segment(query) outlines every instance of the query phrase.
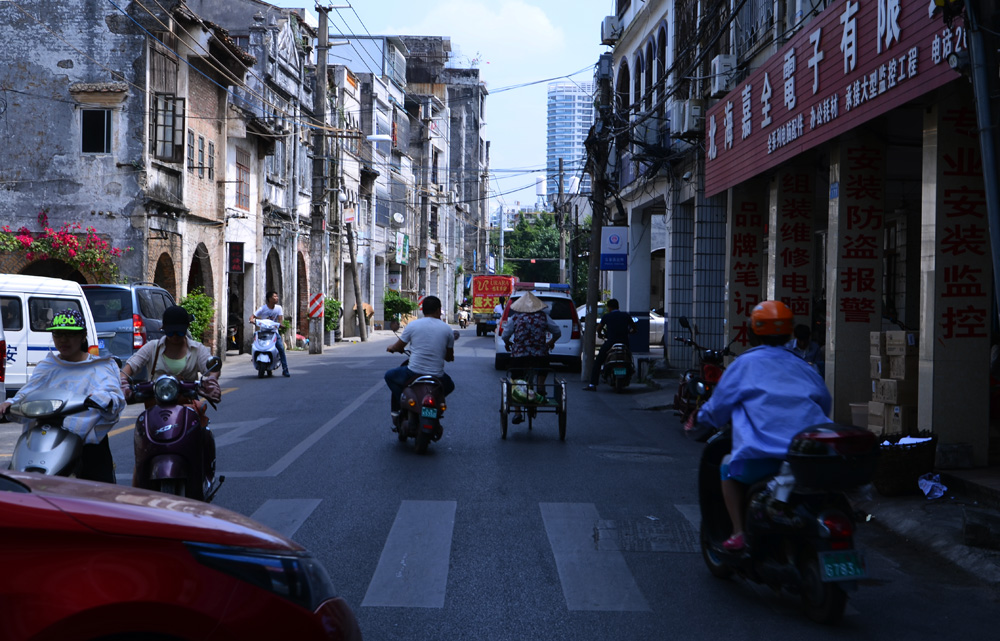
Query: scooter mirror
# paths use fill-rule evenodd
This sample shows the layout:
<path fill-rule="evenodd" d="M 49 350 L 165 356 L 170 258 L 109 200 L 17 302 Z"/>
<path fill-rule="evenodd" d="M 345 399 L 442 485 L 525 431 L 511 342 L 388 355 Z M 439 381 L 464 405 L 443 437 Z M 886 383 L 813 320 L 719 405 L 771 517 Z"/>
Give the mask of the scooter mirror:
<path fill-rule="evenodd" d="M 682 327 L 686 329 L 690 329 L 690 325 L 686 316 L 683 316 L 679 317 L 679 323 Z"/>
<path fill-rule="evenodd" d="M 389 327 L 391 331 L 396 332 L 399 330 L 400 324 L 398 320 L 394 320 L 390 321 Z"/>
<path fill-rule="evenodd" d="M 214 372 L 221 371 L 222 362 L 220 358 L 216 356 L 213 356 L 208 359 L 207 364 L 207 370 L 209 373 Z"/>
<path fill-rule="evenodd" d="M 116 356 L 112 356 L 112 360 L 115 362 L 119 369 L 119 370 L 122 368 L 123 364 L 120 358 Z"/>

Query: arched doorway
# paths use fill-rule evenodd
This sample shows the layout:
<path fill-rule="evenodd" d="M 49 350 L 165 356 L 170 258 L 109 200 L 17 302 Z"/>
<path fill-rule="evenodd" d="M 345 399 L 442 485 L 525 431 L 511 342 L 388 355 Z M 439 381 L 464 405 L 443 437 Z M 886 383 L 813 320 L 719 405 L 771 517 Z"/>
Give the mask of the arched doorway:
<path fill-rule="evenodd" d="M 305 259 L 302 253 L 298 251 L 297 258 L 297 297 L 298 299 L 296 325 L 298 332 L 304 336 L 309 336 L 309 330 L 308 307 L 309 297 L 308 276 Z"/>
<path fill-rule="evenodd" d="M 187 282 L 187 292 L 191 292 L 196 289 L 200 289 L 207 295 L 214 298 L 214 289 L 213 284 L 211 259 L 208 251 L 203 243 L 199 243 L 195 250 L 189 271 Z"/>
<path fill-rule="evenodd" d="M 268 292 L 273 291 L 277 292 L 279 296 L 279 300 L 283 300 L 283 292 L 281 272 L 281 262 L 277 251 L 273 247 L 268 253 L 266 261 L 265 286 L 265 298 Z"/>
<path fill-rule="evenodd" d="M 45 259 L 32 262 L 22 268 L 19 273 L 25 275 L 41 276 L 45 277 L 56 278 L 74 281 L 80 284 L 87 284 L 88 280 L 78 269 L 58 259 Z"/>
<path fill-rule="evenodd" d="M 177 284 L 175 272 L 175 267 L 172 259 L 168 253 L 164 252 L 159 257 L 157 261 L 154 273 L 154 283 L 158 285 L 170 293 L 173 297 L 175 301 L 179 300 L 179 293 L 177 290 Z"/>

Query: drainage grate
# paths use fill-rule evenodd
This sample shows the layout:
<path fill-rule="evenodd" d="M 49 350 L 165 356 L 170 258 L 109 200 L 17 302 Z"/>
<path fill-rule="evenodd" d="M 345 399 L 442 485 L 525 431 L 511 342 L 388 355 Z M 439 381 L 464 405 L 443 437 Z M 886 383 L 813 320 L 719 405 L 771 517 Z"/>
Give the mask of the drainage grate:
<path fill-rule="evenodd" d="M 669 521 L 660 520 L 654 521 L 644 518 L 629 520 L 601 520 L 596 523 L 594 534 L 597 550 L 614 550 L 632 552 L 655 552 L 696 553 L 700 551 L 697 532 L 687 520 Z"/>

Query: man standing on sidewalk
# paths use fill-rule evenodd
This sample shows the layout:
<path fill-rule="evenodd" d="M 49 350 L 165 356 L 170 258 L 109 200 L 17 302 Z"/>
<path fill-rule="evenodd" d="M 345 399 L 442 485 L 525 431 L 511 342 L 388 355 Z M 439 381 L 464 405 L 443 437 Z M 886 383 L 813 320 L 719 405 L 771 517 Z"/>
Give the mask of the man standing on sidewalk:
<path fill-rule="evenodd" d="M 250 322 L 252 323 L 258 318 L 275 321 L 280 326 L 283 320 L 283 309 L 278 303 L 278 295 L 276 291 L 270 291 L 267 295 L 266 303 L 250 316 Z M 279 339 L 276 343 L 278 349 L 284 377 L 290 377 L 284 346 L 284 342 L 279 331 Z"/>

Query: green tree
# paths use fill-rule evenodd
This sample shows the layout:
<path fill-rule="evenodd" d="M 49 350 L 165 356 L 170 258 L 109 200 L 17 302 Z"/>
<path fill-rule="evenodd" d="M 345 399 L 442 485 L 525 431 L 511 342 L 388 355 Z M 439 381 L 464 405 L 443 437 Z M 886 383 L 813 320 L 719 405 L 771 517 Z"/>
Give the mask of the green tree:
<path fill-rule="evenodd" d="M 210 326 L 215 313 L 214 300 L 203 292 L 203 288 L 195 288 L 189 292 L 189 294 L 180 301 L 180 305 L 195 317 L 189 328 L 191 334 L 197 341 L 202 341 L 205 332 Z"/>
<path fill-rule="evenodd" d="M 557 282 L 559 277 L 559 233 L 556 228 L 554 215 L 547 212 L 523 215 L 512 232 L 507 232 L 504 237 L 504 268 L 501 272 L 515 275 L 522 281 Z M 494 231 L 491 236 L 494 246 L 499 247 L 499 231 Z M 537 262 L 531 263 L 534 258 Z"/>

